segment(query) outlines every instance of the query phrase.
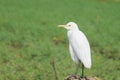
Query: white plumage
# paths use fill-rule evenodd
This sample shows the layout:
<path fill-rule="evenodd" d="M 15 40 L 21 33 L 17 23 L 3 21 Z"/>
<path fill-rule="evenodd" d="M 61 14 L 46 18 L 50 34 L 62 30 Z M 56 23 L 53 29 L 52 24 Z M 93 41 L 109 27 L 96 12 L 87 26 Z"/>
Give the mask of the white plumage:
<path fill-rule="evenodd" d="M 63 27 L 67 29 L 67 34 L 69 42 L 69 49 L 71 57 L 74 62 L 79 63 L 80 60 L 86 68 L 91 68 L 91 56 L 89 43 L 86 37 L 83 32 L 80 31 L 76 23 L 72 22 L 70 22 L 66 25 L 59 25 L 59 27 Z"/>

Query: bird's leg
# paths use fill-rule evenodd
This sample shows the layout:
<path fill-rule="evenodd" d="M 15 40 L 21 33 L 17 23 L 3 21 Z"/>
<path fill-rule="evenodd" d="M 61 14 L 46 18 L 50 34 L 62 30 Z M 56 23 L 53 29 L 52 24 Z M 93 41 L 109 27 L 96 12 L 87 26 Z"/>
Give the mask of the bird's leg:
<path fill-rule="evenodd" d="M 84 65 L 82 63 L 82 74 L 81 78 L 85 78 L 84 73 Z"/>
<path fill-rule="evenodd" d="M 80 66 L 80 62 L 78 62 L 75 73 L 76 75 Z"/>
<path fill-rule="evenodd" d="M 83 79 L 84 75 L 84 65 L 82 63 L 82 76 L 81 76 Z"/>
<path fill-rule="evenodd" d="M 80 66 L 80 62 L 78 62 L 77 66 L 76 64 L 76 69 L 74 74 L 72 75 L 77 75 L 78 70 Z"/>

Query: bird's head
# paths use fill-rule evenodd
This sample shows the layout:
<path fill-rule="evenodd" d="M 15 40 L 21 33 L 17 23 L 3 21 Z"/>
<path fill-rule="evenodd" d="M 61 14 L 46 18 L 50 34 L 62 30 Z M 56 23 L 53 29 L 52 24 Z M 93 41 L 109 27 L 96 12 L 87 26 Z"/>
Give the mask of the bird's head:
<path fill-rule="evenodd" d="M 78 28 L 77 24 L 73 22 L 70 22 L 65 25 L 58 25 L 58 27 L 62 27 L 68 30 L 73 30 L 78 29 Z"/>

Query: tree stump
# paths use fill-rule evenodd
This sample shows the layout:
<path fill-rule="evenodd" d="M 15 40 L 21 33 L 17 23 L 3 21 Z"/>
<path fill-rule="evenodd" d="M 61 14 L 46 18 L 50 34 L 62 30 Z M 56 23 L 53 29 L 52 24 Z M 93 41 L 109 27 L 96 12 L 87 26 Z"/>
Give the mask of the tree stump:
<path fill-rule="evenodd" d="M 83 78 L 77 75 L 72 76 L 74 75 L 70 75 L 68 76 L 63 80 L 102 80 L 96 77 L 89 77 L 91 76 Z"/>

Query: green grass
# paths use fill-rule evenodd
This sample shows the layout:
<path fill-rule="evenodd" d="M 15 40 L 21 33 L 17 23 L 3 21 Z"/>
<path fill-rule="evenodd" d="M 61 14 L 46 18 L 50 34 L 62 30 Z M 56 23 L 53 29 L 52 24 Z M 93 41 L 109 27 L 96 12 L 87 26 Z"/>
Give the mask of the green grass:
<path fill-rule="evenodd" d="M 120 0 L 58 0 L 60 1 L 54 0 L 50 0 L 52 1 L 46 0 L 0 0 L 0 80 L 55 80 L 55 75 L 52 67 L 50 63 L 54 59 L 55 63 L 59 80 L 63 80 L 68 74 L 72 74 L 74 72 L 76 64 L 71 60 L 68 49 L 68 42 L 66 34 L 66 30 L 58 28 L 57 29 L 57 25 L 61 24 L 65 24 L 70 21 L 74 21 L 74 22 L 78 23 L 80 30 L 85 33 L 89 41 L 91 46 L 92 58 L 92 67 L 90 70 L 86 69 L 86 75 L 91 76 L 96 76 L 104 80 L 120 80 L 120 48 L 119 50 L 120 42 Z M 81 69 L 80 69 L 78 74 L 81 74 Z"/>

